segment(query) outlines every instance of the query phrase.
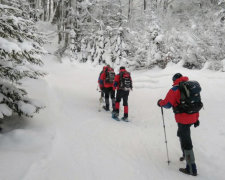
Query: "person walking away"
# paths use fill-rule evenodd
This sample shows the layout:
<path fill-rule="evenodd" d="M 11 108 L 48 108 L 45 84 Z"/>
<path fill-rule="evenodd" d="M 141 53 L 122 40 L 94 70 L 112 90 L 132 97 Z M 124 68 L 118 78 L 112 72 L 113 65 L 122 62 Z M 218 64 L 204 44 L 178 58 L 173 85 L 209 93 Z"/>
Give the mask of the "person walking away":
<path fill-rule="evenodd" d="M 100 88 L 102 88 L 105 96 L 105 106 L 103 106 L 103 110 L 104 109 L 107 111 L 111 110 L 109 108 L 109 96 L 111 96 L 112 106 L 113 111 L 115 108 L 115 92 L 113 88 L 113 83 L 115 75 L 115 73 L 113 69 L 108 65 L 103 68 L 103 71 L 100 76 L 99 81 Z"/>
<path fill-rule="evenodd" d="M 107 67 L 108 66 L 104 66 L 102 70 L 99 75 L 98 81 L 98 85 L 101 93 L 101 98 L 100 99 L 104 98 L 104 83 L 100 83 L 101 81 L 100 76 L 101 78 L 101 75 L 105 70 Z"/>
<path fill-rule="evenodd" d="M 112 118 L 118 120 L 120 106 L 120 102 L 122 98 L 123 99 L 124 113 L 124 117 L 123 115 L 122 120 L 127 121 L 128 121 L 128 101 L 129 91 L 132 90 L 133 86 L 132 85 L 132 79 L 130 73 L 127 71 L 126 71 L 125 67 L 121 66 L 120 68 L 119 75 L 118 73 L 115 77 L 113 88 L 116 90 L 117 90 L 116 96 L 116 100 L 115 109 L 112 114 Z"/>
<path fill-rule="evenodd" d="M 160 99 L 157 103 L 158 106 L 166 108 L 170 108 L 173 107 L 173 110 L 175 114 L 175 119 L 178 125 L 178 129 L 177 134 L 179 137 L 181 145 L 181 149 L 183 150 L 185 156 L 186 164 L 186 168 L 182 168 L 178 169 L 183 173 L 195 176 L 197 176 L 197 167 L 195 162 L 195 158 L 193 148 L 191 136 L 191 132 L 190 128 L 194 123 L 194 127 L 200 126 L 199 125 L 199 113 L 198 111 L 202 108 L 203 104 L 200 102 L 196 104 L 200 104 L 198 108 L 196 109 L 186 109 L 182 106 L 181 102 L 183 102 L 183 95 L 184 97 L 183 91 L 181 88 L 181 84 L 185 82 L 185 83 L 190 82 L 188 78 L 179 73 L 177 73 L 172 78 L 173 82 L 173 86 L 169 91 L 166 96 L 164 100 Z M 199 86 L 200 90 L 199 91 L 201 90 L 200 85 Z M 184 104 L 186 105 L 186 101 Z M 199 96 L 200 98 L 200 93 Z"/>

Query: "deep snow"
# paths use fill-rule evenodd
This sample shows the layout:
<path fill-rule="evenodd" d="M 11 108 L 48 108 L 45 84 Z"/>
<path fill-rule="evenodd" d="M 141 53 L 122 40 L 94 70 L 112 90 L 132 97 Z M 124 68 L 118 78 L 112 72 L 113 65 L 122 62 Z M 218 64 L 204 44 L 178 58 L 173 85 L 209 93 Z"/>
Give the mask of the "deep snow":
<path fill-rule="evenodd" d="M 178 65 L 170 64 L 166 70 L 159 69 L 131 72 L 134 83 L 134 90 L 130 92 L 129 101 L 129 116 L 130 122 L 118 122 L 112 119 L 110 112 L 98 111 L 100 93 L 96 90 L 98 76 L 103 66 L 95 66 L 87 64 L 72 63 L 65 58 L 61 64 L 54 55 L 48 55 L 43 58 L 45 63 L 44 68 L 48 74 L 43 80 L 25 80 L 24 84 L 33 98 L 40 99 L 47 107 L 32 119 L 21 119 L 17 122 L 13 116 L 3 123 L 4 131 L 0 136 L 0 180 L 128 180 L 177 180 L 181 179 L 220 180 L 224 179 L 225 161 L 225 132 L 224 128 L 225 124 L 223 107 L 225 74 L 220 72 L 213 72 L 206 69 L 199 71 L 187 70 Z M 172 75 L 178 71 L 192 80 L 198 80 L 202 87 L 202 99 L 205 107 L 200 113 L 200 126 L 196 128 L 192 127 L 192 137 L 199 175 L 195 177 L 182 174 L 177 169 L 185 166 L 185 162 L 178 161 L 181 154 L 179 142 L 176 135 L 177 127 L 172 110 L 164 110 L 167 138 L 171 163 L 168 167 L 161 112 L 160 108 L 156 104 L 158 99 L 164 98 L 172 83 Z M 55 47 L 51 44 L 47 49 L 52 53 Z"/>
<path fill-rule="evenodd" d="M 194 178 L 180 173 L 177 168 L 184 167 L 185 163 L 178 160 L 181 153 L 176 133 L 177 127 L 171 110 L 164 110 L 170 160 L 171 164 L 167 165 L 166 149 L 160 108 L 156 106 L 157 99 L 164 98 L 172 83 L 171 79 L 174 72 L 180 72 L 192 79 L 198 80 L 203 88 L 202 95 L 204 106 L 200 116 L 200 127 L 192 129 L 192 136 L 199 174 L 196 179 L 215 179 L 219 180 L 223 179 L 223 173 L 225 165 L 225 159 L 224 152 L 225 148 L 224 137 L 225 114 L 223 110 L 224 84 L 225 74 L 206 70 L 198 71 L 191 71 L 172 65 L 165 70 L 142 71 L 132 72 L 134 83 L 134 90 L 130 93 L 129 100 L 130 123 L 113 121 L 109 112 L 98 112 L 99 99 L 100 93 L 96 90 L 97 80 L 101 67 L 94 67 L 90 65 L 71 63 L 65 60 L 62 64 L 56 61 L 54 56 L 49 55 L 45 68 L 48 74 L 43 80 L 34 81 L 30 80 L 26 81 L 26 85 L 33 97 L 41 99 L 47 107 L 31 120 L 21 120 L 20 124 L 16 129 L 3 133 L 0 137 L 0 180 L 60 180 L 64 179 L 93 180 L 118 179 L 122 180 L 177 179 L 187 179 Z"/>

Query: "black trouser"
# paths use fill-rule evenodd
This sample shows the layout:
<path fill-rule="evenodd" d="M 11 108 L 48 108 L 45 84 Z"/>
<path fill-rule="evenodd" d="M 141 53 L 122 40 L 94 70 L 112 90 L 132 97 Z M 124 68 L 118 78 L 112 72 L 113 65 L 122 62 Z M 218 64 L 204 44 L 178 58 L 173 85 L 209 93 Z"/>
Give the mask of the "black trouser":
<path fill-rule="evenodd" d="M 179 138 L 181 148 L 183 155 L 182 153 L 183 158 L 185 156 L 183 147 L 182 147 L 180 135 L 178 134 L 180 133 L 177 129 L 177 135 Z M 179 124 L 178 122 L 177 125 Z M 178 128 L 179 130 L 179 127 Z"/>
<path fill-rule="evenodd" d="M 116 104 L 115 109 L 116 107 L 116 112 L 119 113 L 119 108 L 121 99 L 123 99 L 124 113 L 124 117 L 128 117 L 128 101 L 129 91 L 122 90 L 118 90 L 116 96 Z"/>
<path fill-rule="evenodd" d="M 112 102 L 112 106 L 114 106 L 115 100 L 115 92 L 112 87 L 108 87 L 110 88 L 104 88 L 105 98 L 106 106 L 109 107 L 109 96 L 111 96 Z"/>
<path fill-rule="evenodd" d="M 178 123 L 178 128 L 177 135 L 180 139 L 181 147 L 182 151 L 187 150 L 191 150 L 193 147 L 191 137 L 191 133 L 190 128 L 192 124 L 182 124 Z"/>
<path fill-rule="evenodd" d="M 192 148 L 193 148 L 191 137 L 191 133 L 190 128 L 192 124 L 182 124 L 178 123 L 178 129 L 177 134 L 180 139 L 181 145 L 181 147 L 184 153 L 186 162 L 186 168 L 185 168 L 187 172 L 191 174 L 196 174 L 197 176 L 197 169 L 195 161 L 194 153 Z"/>
<path fill-rule="evenodd" d="M 116 102 L 120 103 L 121 99 L 123 99 L 123 106 L 128 106 L 128 101 L 129 91 L 119 90 L 118 89 L 116 96 Z"/>

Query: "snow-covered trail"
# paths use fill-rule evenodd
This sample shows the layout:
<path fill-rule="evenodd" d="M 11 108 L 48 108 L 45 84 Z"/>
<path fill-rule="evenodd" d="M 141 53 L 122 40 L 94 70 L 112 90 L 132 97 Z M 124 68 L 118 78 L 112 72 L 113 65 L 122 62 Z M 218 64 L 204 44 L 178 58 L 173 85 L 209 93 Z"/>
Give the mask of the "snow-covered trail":
<path fill-rule="evenodd" d="M 100 72 L 100 68 L 94 68 L 87 65 L 77 64 L 72 65 L 68 63 L 61 64 L 53 61 L 51 61 L 45 66 L 50 74 L 46 77 L 47 93 L 43 100 L 48 104 L 43 113 L 45 117 L 42 125 L 48 125 L 47 130 L 51 136 L 46 138 L 51 140 L 51 145 L 46 146 L 46 150 L 45 156 L 36 160 L 24 175 L 24 179 L 29 180 L 42 179 L 46 180 L 55 179 L 59 180 L 64 179 L 70 180 L 75 179 L 83 180 L 116 179 L 127 180 L 146 179 L 187 179 L 191 177 L 179 173 L 177 168 L 186 166 L 184 162 L 179 162 L 178 159 L 181 153 L 178 140 L 176 136 L 176 124 L 171 111 L 165 111 L 165 116 L 170 159 L 172 162 L 169 167 L 166 162 L 166 151 L 165 147 L 162 120 L 160 109 L 156 105 L 157 99 L 163 97 L 171 85 L 170 81 L 172 74 L 170 70 L 160 73 L 136 72 L 132 74 L 135 86 L 134 91 L 130 93 L 129 101 L 130 117 L 131 122 L 118 122 L 111 119 L 111 114 L 107 112 L 98 112 L 98 102 L 99 94 L 96 90 L 98 73 Z M 220 125 L 213 122 L 215 128 L 212 130 L 212 124 L 205 124 L 216 120 L 214 119 L 207 119 L 214 117 L 209 113 L 202 112 L 204 118 L 200 127 L 192 130 L 193 141 L 196 155 L 196 159 L 199 170 L 199 174 L 198 179 L 221 179 L 224 165 L 224 156 L 220 157 L 225 147 L 223 142 L 224 134 Z M 210 76 L 201 78 L 201 83 L 204 88 L 204 79 L 207 83 Z M 194 78 L 200 76 L 198 72 L 188 72 Z M 213 96 L 214 87 L 209 88 L 210 96 Z M 207 97 L 210 103 L 213 97 Z M 218 75 L 214 77 L 218 80 Z M 213 86 L 213 81 L 209 83 Z M 219 89 L 217 93 L 222 93 Z M 220 113 L 215 110 L 215 114 Z M 209 109 L 206 104 L 205 108 Z M 220 112 L 223 117 L 224 113 Z"/>
<path fill-rule="evenodd" d="M 147 169 L 151 169 L 158 172 L 155 177 L 157 179 L 164 170 L 156 167 L 160 166 L 161 162 L 157 163 L 157 157 L 150 154 L 161 150 L 157 147 L 158 139 L 150 138 L 149 129 L 140 126 L 135 128 L 135 124 L 115 121 L 111 119 L 111 114 L 106 112 L 98 112 L 98 102 L 99 94 L 96 90 L 96 84 L 98 75 L 98 71 L 89 67 L 82 67 L 82 65 L 73 66 L 58 64 L 56 63 L 54 68 L 51 69 L 47 80 L 49 84 L 49 101 L 54 101 L 46 108 L 52 111 L 53 118 L 52 125 L 54 127 L 55 135 L 52 150 L 45 162 L 44 168 L 39 172 L 41 168 L 31 169 L 25 179 L 34 179 L 42 174 L 44 179 L 52 179 L 52 177 L 59 179 L 148 179 L 155 176 Z M 161 130 L 153 130 L 159 134 Z M 131 112 L 131 119 L 135 117 Z M 142 173 L 145 168 L 147 173 Z M 40 162 L 43 168 L 43 161 Z M 164 167 L 168 168 L 165 162 Z M 149 163 L 155 161 L 155 164 Z"/>
<path fill-rule="evenodd" d="M 156 106 L 157 99 L 164 97 L 172 83 L 171 78 L 176 71 L 199 81 L 203 88 L 202 95 L 206 110 L 202 110 L 200 118 L 201 124 L 199 128 L 192 128 L 192 135 L 199 175 L 196 179 L 209 180 L 222 180 L 225 163 L 224 152 L 225 148 L 224 137 L 225 113 L 222 109 L 224 102 L 224 85 L 225 75 L 221 73 L 214 73 L 206 70 L 198 71 L 189 71 L 177 66 L 171 66 L 164 70 L 143 71 L 133 72 L 134 88 L 129 97 L 129 113 L 130 123 L 113 121 L 109 112 L 98 112 L 98 105 L 99 92 L 96 91 L 98 74 L 102 68 L 85 64 L 72 64 L 67 62 L 59 63 L 54 56 L 48 56 L 45 67 L 48 74 L 43 80 L 25 82 L 33 97 L 40 99 L 46 104 L 46 108 L 39 113 L 33 120 L 27 122 L 21 127 L 0 136 L 0 180 L 7 180 L 88 180 L 130 180 L 169 179 L 177 180 L 194 178 L 179 173 L 178 168 L 184 167 L 186 163 L 177 161 L 181 153 L 176 135 L 177 126 L 173 116 L 172 110 L 164 110 L 170 160 L 171 164 L 167 165 L 166 149 L 160 108 Z"/>

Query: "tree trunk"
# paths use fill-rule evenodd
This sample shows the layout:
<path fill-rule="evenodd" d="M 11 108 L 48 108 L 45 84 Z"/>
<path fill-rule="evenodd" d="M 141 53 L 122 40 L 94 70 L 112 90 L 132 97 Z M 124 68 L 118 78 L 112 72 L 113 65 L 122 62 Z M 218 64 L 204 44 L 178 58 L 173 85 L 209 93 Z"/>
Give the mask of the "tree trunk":
<path fill-rule="evenodd" d="M 48 21 L 50 21 L 52 19 L 53 11 L 53 0 L 49 0 L 49 11 L 48 15 L 49 13 L 48 17 Z"/>
<path fill-rule="evenodd" d="M 42 20 L 47 21 L 48 20 L 49 14 L 49 0 L 42 0 L 42 4 L 44 9 L 44 18 L 43 16 L 44 19 Z"/>
<path fill-rule="evenodd" d="M 144 12 L 146 10 L 146 6 L 147 6 L 146 0 L 144 0 Z"/>
<path fill-rule="evenodd" d="M 130 21 L 131 17 L 131 7 L 132 9 L 131 5 L 132 7 L 132 2 L 131 1 L 133 0 L 129 0 L 128 13 L 128 21 Z"/>
<path fill-rule="evenodd" d="M 119 25 L 121 28 L 122 24 L 122 7 L 121 0 L 119 0 L 120 10 L 119 8 L 120 18 L 120 25 Z"/>
<path fill-rule="evenodd" d="M 53 23 L 57 20 L 54 20 L 60 17 L 59 10 L 60 12 L 59 7 L 59 2 L 55 2 L 55 4 L 53 1 L 53 7 L 52 5 L 53 8 L 51 17 L 50 15 L 50 20 L 48 20 L 52 23 Z"/>

